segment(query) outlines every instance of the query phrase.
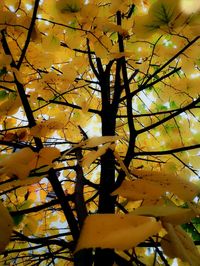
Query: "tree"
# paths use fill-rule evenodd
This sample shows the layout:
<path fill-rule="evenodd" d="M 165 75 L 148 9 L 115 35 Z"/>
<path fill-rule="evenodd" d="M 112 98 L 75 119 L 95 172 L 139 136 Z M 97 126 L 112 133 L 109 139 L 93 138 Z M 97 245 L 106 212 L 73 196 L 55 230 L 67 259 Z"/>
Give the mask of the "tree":
<path fill-rule="evenodd" d="M 174 258 L 178 258 L 178 265 L 199 265 L 198 245 L 200 240 L 199 225 L 199 174 L 200 124 L 199 67 L 200 11 L 198 1 L 146 0 L 90 0 L 42 0 L 3 0 L 0 4 L 0 29 L 1 33 L 0 60 L 0 117 L 1 127 L 0 146 L 1 150 L 0 163 L 0 193 L 1 197 L 0 238 L 0 265 L 96 265 L 171 265 Z"/>

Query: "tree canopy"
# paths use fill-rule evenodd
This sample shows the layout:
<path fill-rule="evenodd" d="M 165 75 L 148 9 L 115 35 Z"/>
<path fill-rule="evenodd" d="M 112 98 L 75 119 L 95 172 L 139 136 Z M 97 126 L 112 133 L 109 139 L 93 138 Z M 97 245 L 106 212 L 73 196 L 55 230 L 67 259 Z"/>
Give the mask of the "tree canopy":
<path fill-rule="evenodd" d="M 200 259 L 199 249 L 200 239 L 199 203 L 200 127 L 200 6 L 197 0 L 47 0 L 1 0 L 0 5 L 0 155 L 0 265 L 41 265 L 109 266 L 148 265 L 187 265 L 198 266 Z"/>

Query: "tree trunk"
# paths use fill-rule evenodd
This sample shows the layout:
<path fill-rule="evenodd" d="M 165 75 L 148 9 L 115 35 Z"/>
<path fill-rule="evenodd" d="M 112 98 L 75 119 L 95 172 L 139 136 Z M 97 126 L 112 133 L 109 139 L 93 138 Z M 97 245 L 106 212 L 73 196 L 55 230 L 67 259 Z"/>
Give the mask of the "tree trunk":
<path fill-rule="evenodd" d="M 99 200 L 99 204 L 98 213 L 115 213 L 115 197 L 111 196 L 110 195 L 115 182 L 115 158 L 112 150 L 108 149 L 106 153 L 101 156 L 101 176 L 100 181 Z M 95 266 L 112 266 L 114 262 L 114 249 L 103 249 L 97 248 L 95 254 Z M 115 118 L 112 112 L 109 112 L 109 108 L 111 111 L 111 108 L 106 107 L 106 109 L 102 116 L 102 136 L 111 136 L 115 135 Z"/>
<path fill-rule="evenodd" d="M 92 249 L 85 249 L 81 250 L 74 254 L 74 266 L 92 266 L 93 264 L 93 260 Z"/>

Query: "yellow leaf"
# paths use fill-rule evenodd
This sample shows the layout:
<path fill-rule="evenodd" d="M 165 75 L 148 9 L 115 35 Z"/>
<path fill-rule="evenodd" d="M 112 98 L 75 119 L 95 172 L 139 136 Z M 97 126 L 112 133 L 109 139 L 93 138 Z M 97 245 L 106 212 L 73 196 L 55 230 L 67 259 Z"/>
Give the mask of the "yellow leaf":
<path fill-rule="evenodd" d="M 150 205 L 148 206 L 142 206 L 133 211 L 132 214 L 137 215 L 144 215 L 158 217 L 162 217 L 161 221 L 174 224 L 183 224 L 188 222 L 197 215 L 190 209 L 186 209 L 171 205 Z"/>
<path fill-rule="evenodd" d="M 102 144 L 104 144 L 108 142 L 114 142 L 122 138 L 118 136 L 102 136 L 100 137 L 93 137 L 80 143 L 81 147 L 86 148 L 90 148 L 98 146 Z"/>
<path fill-rule="evenodd" d="M 182 209 L 182 211 L 177 211 L 177 213 L 171 214 L 162 218 L 161 220 L 165 222 L 170 223 L 175 225 L 184 224 L 190 222 L 192 218 L 196 217 L 197 216 L 195 212 L 193 210 L 189 209 Z"/>
<path fill-rule="evenodd" d="M 12 11 L 12 13 L 8 11 L 3 11 L 3 13 L 1 9 L 0 23 L 1 25 L 0 29 L 2 30 L 5 26 L 5 24 L 14 24 L 15 22 L 16 17 Z"/>
<path fill-rule="evenodd" d="M 10 115 L 15 114 L 21 105 L 21 101 L 19 96 L 17 94 L 17 96 L 13 93 L 11 93 L 5 100 L 0 103 L 0 115 L 2 116 L 6 116 Z"/>
<path fill-rule="evenodd" d="M 80 107 L 82 108 L 82 112 L 85 113 L 87 113 L 89 108 L 89 102 L 86 100 L 82 100 L 80 103 Z"/>
<path fill-rule="evenodd" d="M 186 232 L 179 226 L 174 226 L 168 223 L 165 223 L 164 226 L 168 233 L 163 239 L 161 242 L 161 245 L 164 251 L 168 256 L 173 257 L 177 257 L 184 261 L 188 262 L 190 266 L 198 266 L 199 264 L 200 259 L 200 255 L 197 249 L 192 240 Z"/>
<path fill-rule="evenodd" d="M 3 191 L 1 190 L 6 190 L 10 188 L 16 188 L 20 186 L 26 186 L 31 185 L 35 183 L 37 183 L 43 178 L 41 177 L 33 177 L 29 178 L 18 180 L 3 184 L 0 185 L 0 190 Z"/>
<path fill-rule="evenodd" d="M 13 74 L 16 79 L 21 83 L 23 84 L 23 73 L 15 68 L 11 69 L 13 70 Z"/>
<path fill-rule="evenodd" d="M 187 23 L 188 15 L 187 17 L 185 13 L 183 13 L 180 7 L 179 1 L 169 0 L 158 0 L 160 1 L 155 1 L 151 6 L 147 15 L 140 17 L 139 16 L 135 18 L 136 24 L 135 29 L 136 27 L 135 32 L 138 37 L 147 38 L 151 35 L 158 31 L 162 30 L 162 32 L 167 33 L 165 32 L 170 32 Z"/>
<path fill-rule="evenodd" d="M 10 168 L 11 172 L 12 170 L 13 175 L 10 176 L 15 176 L 19 178 L 20 179 L 22 179 L 27 178 L 30 172 L 30 171 L 32 168 L 31 166 L 23 164 L 24 163 L 20 163 L 16 165 L 13 165 L 13 168 Z"/>
<path fill-rule="evenodd" d="M 176 258 L 176 253 L 172 244 L 171 241 L 169 234 L 166 234 L 162 240 L 161 241 L 161 246 L 164 252 L 164 254 L 171 258 Z"/>
<path fill-rule="evenodd" d="M 59 49 L 60 43 L 59 39 L 55 36 L 52 34 L 47 34 L 49 35 L 44 37 L 46 38 L 43 38 L 42 45 L 45 50 L 45 51 L 52 52 L 56 50 L 54 49 Z"/>
<path fill-rule="evenodd" d="M 55 119 L 51 118 L 51 119 L 44 121 L 43 121 L 39 123 L 35 126 L 31 128 L 30 133 L 32 135 L 35 137 L 46 137 L 54 133 L 55 130 L 58 130 L 64 128 L 64 123 Z"/>
<path fill-rule="evenodd" d="M 178 176 L 179 175 L 163 172 L 149 171 L 143 170 L 139 170 L 135 169 L 131 171 L 133 175 L 144 180 L 148 180 L 154 184 L 167 192 L 171 192 L 175 194 L 182 199 L 186 201 L 189 201 L 193 199 L 200 191 L 199 187 L 193 183 L 186 180 Z"/>
<path fill-rule="evenodd" d="M 109 58 L 112 59 L 117 59 L 123 57 L 130 57 L 132 54 L 132 52 L 112 52 L 111 54 L 110 52 Z"/>
<path fill-rule="evenodd" d="M 114 155 L 118 162 L 122 170 L 125 172 L 126 176 L 130 178 L 131 180 L 131 177 L 127 168 L 122 160 L 120 156 L 115 149 L 114 154 Z"/>
<path fill-rule="evenodd" d="M 42 148 L 39 152 L 38 156 L 37 167 L 40 167 L 44 165 L 51 165 L 53 160 L 59 157 L 60 156 L 60 152 L 57 148 L 53 147 L 46 147 Z"/>
<path fill-rule="evenodd" d="M 10 55 L 6 55 L 2 54 L 0 56 L 0 66 L 1 68 L 9 66 L 12 60 L 12 57 Z"/>
<path fill-rule="evenodd" d="M 113 248 L 122 250 L 129 249 L 133 247 L 138 245 L 140 242 L 144 241 L 149 237 L 159 232 L 161 228 L 161 224 L 153 218 L 140 216 L 136 216 L 129 214 L 124 215 L 116 214 L 95 214 L 86 218 L 85 222 L 80 235 L 76 249 L 76 252 L 81 249 L 86 248 L 93 248 L 97 247 L 104 248 Z"/>
<path fill-rule="evenodd" d="M 170 224 L 165 224 L 165 229 L 166 229 L 168 233 L 168 237 L 170 241 L 170 243 L 173 248 L 174 252 L 174 256 L 177 257 L 182 258 L 183 261 L 185 261 L 188 259 L 184 257 L 188 255 L 184 254 L 185 250 L 182 244 L 175 231 L 173 226 Z M 161 240 L 161 244 L 162 246 L 162 242 Z"/>
<path fill-rule="evenodd" d="M 29 235 L 31 236 L 34 235 L 37 231 L 39 225 L 38 222 L 39 222 L 36 218 L 32 216 L 29 216 L 25 218 L 24 223 L 23 232 L 26 236 L 30 236 Z"/>
<path fill-rule="evenodd" d="M 180 6 L 183 12 L 185 12 L 187 14 L 191 14 L 200 10 L 200 4 L 199 0 L 181 0 L 180 2 Z"/>
<path fill-rule="evenodd" d="M 155 199 L 159 198 L 166 190 L 166 189 L 148 180 L 138 179 L 136 180 L 131 181 L 125 180 L 123 181 L 120 187 L 113 192 L 112 195 L 116 195 L 118 194 L 130 200 L 139 200 L 151 198 L 152 200 L 153 198 Z"/>
<path fill-rule="evenodd" d="M 111 145 L 112 144 L 108 143 L 106 144 L 105 144 L 96 151 L 92 151 L 85 155 L 83 158 L 81 163 L 83 167 L 89 167 L 96 159 L 104 154 Z"/>
<path fill-rule="evenodd" d="M 191 250 L 189 251 L 193 253 L 192 254 L 198 258 L 198 262 L 200 260 L 200 256 L 199 252 L 192 239 L 188 234 L 188 233 L 185 232 L 181 226 L 175 226 L 175 231 L 177 235 L 180 239 L 186 249 L 187 250 Z"/>
<path fill-rule="evenodd" d="M 13 221 L 7 209 L 6 209 L 0 199 L 0 211 L 1 215 L 0 220 L 0 252 L 3 252 L 5 249 L 10 240 L 11 235 L 13 227 L 14 226 Z"/>
<path fill-rule="evenodd" d="M 83 1 L 81 0 L 67 0 L 69 1 L 63 0 L 60 0 L 56 1 L 56 7 L 60 13 L 61 12 L 62 14 L 67 13 L 75 13 L 81 10 L 82 4 L 83 6 Z"/>
<path fill-rule="evenodd" d="M 26 178 L 33 167 L 32 163 L 36 158 L 37 157 L 36 153 L 31 150 L 30 148 L 26 147 L 14 153 L 8 155 L 3 159 L 0 162 L 0 175 L 5 174 L 10 177 L 16 176 L 21 179 L 22 179 Z"/>
<path fill-rule="evenodd" d="M 66 79 L 68 83 L 72 83 L 75 79 L 77 75 L 77 72 L 73 63 L 68 64 L 64 65 L 63 65 L 61 69 L 63 73 L 63 77 Z"/>
<path fill-rule="evenodd" d="M 33 42 L 37 42 L 38 40 L 38 42 L 42 39 L 39 37 L 41 37 L 40 33 L 36 25 L 34 25 L 33 30 L 31 36 L 31 41 Z M 47 49 L 49 47 L 46 46 L 45 48 Z"/>
<path fill-rule="evenodd" d="M 188 201 L 188 205 L 193 212 L 198 216 L 200 215 L 200 205 L 195 203 L 189 202 Z"/>
<path fill-rule="evenodd" d="M 94 44 L 94 49 L 96 56 L 102 58 L 106 58 L 108 53 L 108 51 L 105 46 L 104 46 L 98 41 L 97 40 Z"/>

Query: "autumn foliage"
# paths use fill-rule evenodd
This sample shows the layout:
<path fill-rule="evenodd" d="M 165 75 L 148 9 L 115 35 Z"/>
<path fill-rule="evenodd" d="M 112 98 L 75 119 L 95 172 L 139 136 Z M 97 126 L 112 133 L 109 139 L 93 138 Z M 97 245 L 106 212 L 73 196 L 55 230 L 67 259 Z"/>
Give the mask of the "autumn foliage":
<path fill-rule="evenodd" d="M 0 0 L 0 165 L 0 265 L 27 265 L 32 266 L 63 265 L 88 266 L 169 265 L 173 264 L 198 266 L 200 261 L 199 245 L 200 241 L 199 201 L 200 143 L 200 5 L 198 0 L 58 0 Z"/>

